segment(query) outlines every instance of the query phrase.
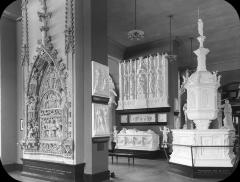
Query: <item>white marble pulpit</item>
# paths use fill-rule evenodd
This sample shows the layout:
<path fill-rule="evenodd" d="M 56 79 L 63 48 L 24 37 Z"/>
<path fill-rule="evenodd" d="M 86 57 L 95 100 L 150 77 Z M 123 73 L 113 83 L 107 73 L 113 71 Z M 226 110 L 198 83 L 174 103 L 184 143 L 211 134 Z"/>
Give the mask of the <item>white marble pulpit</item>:
<path fill-rule="evenodd" d="M 187 108 L 186 113 L 188 118 L 192 120 L 196 124 L 196 129 L 186 130 L 184 129 L 180 130 L 176 129 L 172 130 L 173 140 L 173 151 L 170 157 L 170 162 L 172 163 L 195 167 L 233 167 L 235 156 L 233 152 L 233 143 L 235 135 L 235 131 L 232 129 L 208 129 L 211 122 L 217 118 L 218 113 L 217 94 L 217 90 L 220 85 L 220 80 L 221 76 L 217 76 L 217 72 L 209 72 L 206 68 L 206 55 L 208 54 L 209 50 L 203 47 L 203 43 L 206 37 L 203 34 L 203 23 L 200 18 L 198 21 L 198 31 L 200 35 L 198 38 L 200 44 L 199 49 L 193 52 L 197 55 L 198 64 L 197 67 L 197 71 L 185 79 L 184 85 L 187 91 Z"/>

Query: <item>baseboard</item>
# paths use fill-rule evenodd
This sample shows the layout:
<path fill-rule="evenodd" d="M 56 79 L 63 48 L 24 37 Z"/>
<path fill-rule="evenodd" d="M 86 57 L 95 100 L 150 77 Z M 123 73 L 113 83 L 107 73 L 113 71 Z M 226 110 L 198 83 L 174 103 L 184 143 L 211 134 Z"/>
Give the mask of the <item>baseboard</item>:
<path fill-rule="evenodd" d="M 21 171 L 22 169 L 22 164 L 12 163 L 14 164 L 9 164 L 3 165 L 3 168 L 8 172 L 17 171 Z"/>
<path fill-rule="evenodd" d="M 22 159 L 23 163 L 23 166 L 21 174 L 24 176 L 26 176 L 43 180 L 54 181 L 64 182 L 69 181 L 75 182 L 76 181 L 81 181 L 83 178 L 83 173 L 85 164 L 83 163 L 74 165 L 58 163 L 46 161 L 32 160 L 26 159 Z"/>
<path fill-rule="evenodd" d="M 233 173 L 233 167 L 195 167 L 172 163 L 170 161 L 168 171 L 179 174 L 185 176 L 193 178 L 209 178 L 224 179 L 229 176 Z"/>
<path fill-rule="evenodd" d="M 101 181 L 109 180 L 110 176 L 110 171 L 108 170 L 109 171 L 104 171 L 99 173 L 91 174 L 84 174 L 84 182 L 103 182 Z"/>

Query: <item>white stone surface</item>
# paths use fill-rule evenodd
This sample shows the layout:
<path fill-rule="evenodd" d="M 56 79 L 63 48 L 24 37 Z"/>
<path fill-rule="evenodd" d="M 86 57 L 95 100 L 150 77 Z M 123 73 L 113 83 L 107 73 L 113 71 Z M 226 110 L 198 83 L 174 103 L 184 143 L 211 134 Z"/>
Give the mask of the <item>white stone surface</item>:
<path fill-rule="evenodd" d="M 220 129 L 198 130 L 186 130 L 180 129 L 182 130 L 173 129 L 172 131 L 173 137 L 173 151 L 170 157 L 170 162 L 190 166 L 192 166 L 191 148 L 189 146 L 233 146 L 234 133 L 232 130 L 224 129 Z M 194 166 L 203 167 L 232 167 L 234 160 L 235 156 L 233 152 L 233 148 L 221 147 L 193 147 L 192 150 L 193 158 L 193 162 Z M 187 145 L 189 147 L 183 146 L 178 146 L 174 145 L 174 144 Z"/>
<path fill-rule="evenodd" d="M 208 54 L 209 50 L 203 47 L 203 43 L 206 37 L 203 34 L 203 23 L 201 19 L 198 20 L 198 31 L 200 35 L 198 38 L 200 44 L 199 49 L 193 52 L 197 55 L 198 64 L 197 71 L 189 77 L 187 75 L 184 80 L 184 85 L 187 90 L 187 117 L 192 120 L 196 125 L 196 130 L 172 130 L 173 138 L 173 151 L 170 157 L 170 162 L 189 166 L 208 167 L 232 167 L 235 158 L 232 147 L 230 148 L 226 146 L 233 146 L 233 142 L 235 133 L 233 129 L 208 129 L 211 121 L 217 118 L 219 105 L 217 102 L 217 90 L 220 85 L 220 80 L 221 76 L 217 76 L 217 72 L 212 73 L 206 70 L 206 55 Z M 204 146 L 216 146 L 214 147 L 202 147 Z M 198 147 L 189 147 L 191 146 L 200 146 Z M 186 146 L 178 146 L 180 145 L 188 145 Z"/>
<path fill-rule="evenodd" d="M 92 103 L 92 137 L 99 137 L 110 136 L 109 118 L 109 109 L 108 105 L 100 104 L 98 104 Z"/>
<path fill-rule="evenodd" d="M 146 131 L 142 131 L 135 129 L 128 129 L 123 128 L 117 135 L 117 138 L 116 149 L 124 149 L 137 150 L 141 150 L 152 151 L 159 150 L 159 137 L 156 133 L 151 130 Z"/>
<path fill-rule="evenodd" d="M 164 107 L 169 107 L 168 100 L 168 62 L 166 54 L 160 55 L 158 54 L 154 56 L 149 56 L 145 58 L 140 57 L 135 60 L 130 60 L 127 62 L 123 62 L 119 64 L 119 93 L 118 110 L 129 109 L 147 108 Z"/>
<path fill-rule="evenodd" d="M 198 49 L 194 52 L 197 56 L 198 65 L 197 66 L 197 71 L 193 73 L 190 77 L 185 78 L 185 82 L 184 84 L 187 91 L 187 108 L 186 112 L 189 119 L 193 121 L 196 125 L 196 129 L 208 129 L 209 125 L 210 125 L 211 121 L 217 118 L 218 109 L 217 100 L 217 90 L 220 85 L 220 76 L 217 76 L 217 72 L 212 73 L 206 70 L 206 56 L 209 52 L 209 49 L 203 47 L 203 43 L 206 37 L 203 34 L 203 23 L 200 18 L 198 21 L 198 31 L 200 36 L 197 38 L 200 44 Z"/>
<path fill-rule="evenodd" d="M 23 136 L 20 144 L 23 149 L 23 158 L 30 156 L 34 159 L 40 159 L 42 155 L 55 161 L 64 160 L 69 161 L 74 160 L 74 151 L 72 111 L 72 69 L 67 67 L 65 59 L 60 58 L 58 53 L 59 49 L 55 49 L 52 42 L 52 38 L 48 34 L 48 27 L 51 32 L 53 26 L 47 27 L 50 20 L 52 12 L 48 12 L 48 5 L 45 1 L 41 4 L 41 8 L 34 10 L 40 10 L 37 12 L 33 12 L 39 16 L 39 20 L 43 25 L 39 27 L 42 33 L 42 39 L 37 42 L 34 42 L 36 49 L 34 57 L 23 65 L 24 71 L 24 103 L 25 105 L 24 110 L 25 124 Z M 57 42 L 56 38 L 53 42 Z M 32 8 L 28 8 L 29 11 Z"/>
<path fill-rule="evenodd" d="M 92 95 L 97 96 L 99 96 L 109 98 L 109 67 L 94 61 L 92 61 Z"/>

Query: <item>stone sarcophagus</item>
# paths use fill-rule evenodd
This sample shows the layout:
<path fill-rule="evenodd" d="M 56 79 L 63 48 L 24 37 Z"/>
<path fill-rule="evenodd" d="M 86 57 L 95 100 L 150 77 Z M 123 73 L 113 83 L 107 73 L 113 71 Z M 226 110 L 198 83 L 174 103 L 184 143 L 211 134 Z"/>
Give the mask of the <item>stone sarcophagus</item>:
<path fill-rule="evenodd" d="M 116 149 L 122 149 L 139 150 L 154 151 L 159 150 L 159 137 L 156 133 L 151 130 L 145 131 L 141 131 L 134 129 L 128 129 L 124 128 L 117 134 L 116 139 Z"/>

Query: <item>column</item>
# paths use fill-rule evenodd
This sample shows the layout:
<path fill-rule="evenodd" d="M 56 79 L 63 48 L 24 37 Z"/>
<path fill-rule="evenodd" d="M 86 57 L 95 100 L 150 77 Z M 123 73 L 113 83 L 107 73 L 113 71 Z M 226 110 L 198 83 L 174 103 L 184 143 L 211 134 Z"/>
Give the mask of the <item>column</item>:
<path fill-rule="evenodd" d="M 76 29 L 75 33 L 76 49 L 75 61 L 73 66 L 74 68 L 74 81 L 75 109 L 75 119 L 76 121 L 75 126 L 76 148 L 76 162 L 85 161 L 85 166 L 84 173 L 87 181 L 94 181 L 96 177 L 100 180 L 108 179 L 108 141 L 104 141 L 103 143 L 95 143 L 92 139 L 92 103 L 91 96 L 92 84 L 91 61 L 95 61 L 107 65 L 107 0 L 76 0 L 75 13 L 76 20 L 75 25 Z"/>

